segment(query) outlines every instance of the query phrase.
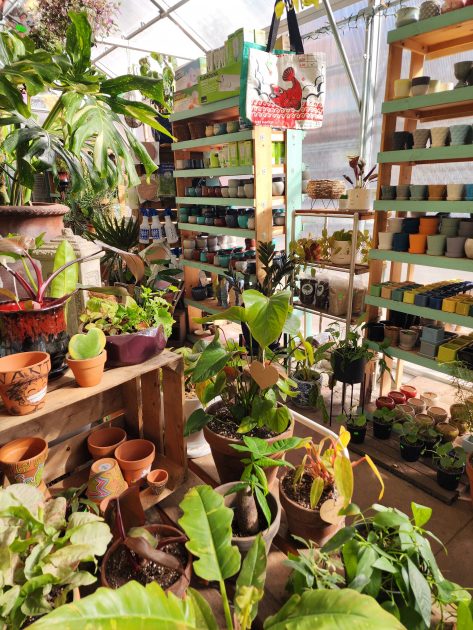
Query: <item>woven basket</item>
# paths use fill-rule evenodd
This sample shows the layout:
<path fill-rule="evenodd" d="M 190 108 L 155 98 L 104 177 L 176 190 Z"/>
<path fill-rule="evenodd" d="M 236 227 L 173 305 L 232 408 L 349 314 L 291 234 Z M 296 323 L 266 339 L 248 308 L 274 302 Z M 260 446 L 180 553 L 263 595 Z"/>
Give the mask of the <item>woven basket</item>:
<path fill-rule="evenodd" d="M 344 182 L 339 180 L 309 180 L 307 187 L 307 193 L 310 198 L 315 199 L 338 199 L 346 193 L 346 187 Z"/>

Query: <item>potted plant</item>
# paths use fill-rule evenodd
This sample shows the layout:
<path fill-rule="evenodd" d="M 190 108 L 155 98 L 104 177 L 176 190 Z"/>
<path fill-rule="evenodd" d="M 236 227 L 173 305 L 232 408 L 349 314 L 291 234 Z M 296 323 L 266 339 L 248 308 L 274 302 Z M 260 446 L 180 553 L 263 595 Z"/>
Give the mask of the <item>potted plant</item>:
<path fill-rule="evenodd" d="M 265 439 L 270 443 L 291 437 L 294 425 L 290 410 L 283 404 L 278 403 L 277 396 L 281 396 L 283 400 L 294 395 L 295 383 L 289 379 L 277 360 L 278 355 L 270 352 L 268 346 L 278 340 L 284 329 L 293 335 L 299 331 L 299 319 L 293 315 L 288 291 L 277 292 L 269 298 L 254 290 L 243 291 L 244 306 L 234 306 L 216 315 L 197 320 L 201 323 L 224 319 L 247 325 L 250 332 L 250 351 L 232 341 L 222 344 L 218 327 L 212 342 L 206 346 L 191 373 L 191 381 L 196 387 L 197 395 L 204 406 L 218 396 L 222 399 L 204 410 L 199 408 L 189 417 L 185 431 L 186 436 L 203 428 L 205 437 L 210 446 L 221 482 L 238 481 L 243 470 L 241 455 L 230 446 L 237 444 L 243 446 L 242 437 L 246 435 Z M 268 471 L 270 487 L 276 476 L 276 468 Z M 252 339 L 258 344 L 257 355 L 253 354 Z"/>
<path fill-rule="evenodd" d="M 319 346 L 317 341 L 309 337 L 306 340 L 301 334 L 290 339 L 288 347 L 288 357 L 291 364 L 291 379 L 296 383 L 298 391 L 297 396 L 293 399 L 293 403 L 298 407 L 305 408 L 320 409 L 324 415 L 324 420 L 328 418 L 323 399 L 320 393 L 322 381 L 322 373 L 314 368 L 327 357 L 327 353 L 334 344 L 334 342 L 328 342 Z M 292 360 L 294 360 L 294 367 L 292 367 Z"/>
<path fill-rule="evenodd" d="M 431 457 L 433 454 L 435 446 L 440 440 L 441 438 L 438 432 L 433 427 L 429 426 L 421 426 L 420 429 L 419 435 L 422 440 L 424 444 L 424 448 L 421 454 L 425 457 Z"/>
<path fill-rule="evenodd" d="M 331 355 L 331 360 L 333 371 L 333 380 L 351 384 L 362 383 L 367 362 L 373 358 L 374 354 L 366 345 L 362 344 L 361 326 L 361 322 L 349 330 L 343 336 L 340 325 L 338 322 L 329 326 L 328 331 L 335 341 L 335 345 Z"/>
<path fill-rule="evenodd" d="M 318 444 L 313 442 L 306 446 L 306 452 L 301 463 L 297 468 L 289 470 L 280 481 L 279 487 L 281 504 L 285 511 L 289 530 L 292 535 L 313 540 L 322 545 L 340 526 L 343 520 L 340 511 L 348 506 L 351 500 L 354 485 L 353 468 L 364 461 L 368 463 L 381 485 L 380 500 L 384 492 L 384 484 L 376 467 L 370 457 L 366 455 L 355 462 L 350 462 L 343 452 L 350 440 L 350 434 L 341 426 L 339 439 L 336 440 L 329 436 L 323 438 Z"/>
<path fill-rule="evenodd" d="M 456 490 L 459 484 L 461 477 L 465 470 L 466 460 L 466 452 L 462 447 L 458 446 L 454 447 L 452 442 L 437 443 L 434 449 L 434 461 L 437 467 L 437 481 L 440 486 L 451 491 Z"/>
<path fill-rule="evenodd" d="M 358 156 L 348 156 L 349 164 L 353 171 L 353 176 L 342 175 L 354 188 L 348 190 L 348 208 L 352 210 L 370 210 L 371 206 L 371 189 L 368 188 L 369 184 L 377 179 L 377 173 L 375 173 L 376 165 L 374 166 L 365 174 L 366 162 Z"/>
<path fill-rule="evenodd" d="M 391 435 L 393 424 L 396 418 L 396 413 L 395 409 L 389 409 L 386 407 L 382 407 L 375 410 L 372 417 L 373 429 L 373 436 L 379 439 L 388 439 Z"/>
<path fill-rule="evenodd" d="M 0 80 L 8 97 L 1 106 L 4 114 L 0 122 L 4 130 L 1 146 L 5 158 L 3 204 L 0 208 L 0 234 L 17 233 L 32 236 L 44 230 L 48 239 L 58 235 L 62 227 L 62 217 L 68 210 L 66 206 L 30 203 L 35 174 L 50 171 L 57 177 L 57 161 L 61 160 L 61 170 L 67 169 L 72 192 L 79 190 L 84 185 L 84 172 L 88 172 L 93 188 L 101 188 L 105 179 L 111 188 L 126 181 L 130 187 L 139 183 L 132 155 L 138 156 L 148 175 L 157 169 L 145 148 L 122 121 L 120 115 L 129 115 L 164 133 L 165 129 L 155 119 L 158 111 L 150 105 L 129 100 L 125 94 L 134 89 L 144 96 L 162 103 L 163 97 L 160 82 L 154 78 L 125 75 L 109 79 L 91 63 L 92 31 L 86 13 L 70 11 L 65 46 L 58 55 L 37 48 L 29 38 L 13 30 L 7 32 L 9 45 L 2 47 L 0 53 Z M 50 92 L 58 97 L 41 125 L 31 111 L 31 97 L 43 92 Z M 116 160 L 120 161 L 121 167 L 117 169 Z M 76 115 L 81 108 L 84 115 Z"/>
<path fill-rule="evenodd" d="M 345 425 L 351 437 L 350 442 L 357 444 L 362 444 L 365 439 L 367 427 L 367 419 L 365 414 L 358 414 L 356 413 L 348 415 L 342 413 L 337 418 L 338 421 Z"/>
<path fill-rule="evenodd" d="M 85 334 L 80 333 L 75 335 L 70 339 L 68 347 L 69 353 L 65 360 L 71 369 L 79 386 L 84 387 L 89 387 L 97 385 L 101 381 L 107 356 L 105 349 L 106 339 L 105 334 L 98 328 L 92 328 Z"/>
<path fill-rule="evenodd" d="M 393 429 L 400 434 L 400 449 L 401 457 L 407 461 L 413 462 L 418 460 L 425 446 L 422 436 L 422 426 L 413 421 L 406 421 L 402 423 L 398 422 L 393 424 Z"/>
<path fill-rule="evenodd" d="M 1 601 L 0 620 L 6 627 L 17 630 L 30 624 L 37 618 L 71 600 L 72 590 L 95 583 L 96 577 L 89 571 L 104 553 L 112 537 L 108 526 L 97 514 L 75 512 L 66 517 L 66 499 L 62 496 L 46 502 L 43 495 L 35 486 L 24 484 L 14 484 L 4 489 L 0 489 L 0 521 L 3 540 L 1 549 L 5 559 L 2 564 L 0 594 Z"/>

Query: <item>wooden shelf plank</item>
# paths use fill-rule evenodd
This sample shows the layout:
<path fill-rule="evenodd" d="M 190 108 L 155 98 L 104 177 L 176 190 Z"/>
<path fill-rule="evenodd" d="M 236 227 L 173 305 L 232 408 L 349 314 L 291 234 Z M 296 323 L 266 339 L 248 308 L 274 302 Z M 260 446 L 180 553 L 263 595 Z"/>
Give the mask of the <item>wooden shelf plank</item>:
<path fill-rule="evenodd" d="M 190 306 L 201 310 L 207 313 L 212 314 L 217 314 L 227 309 L 219 306 L 215 298 L 209 298 L 205 300 L 199 301 L 194 300 L 186 298 L 185 297 L 184 302 L 186 306 Z"/>
<path fill-rule="evenodd" d="M 389 32 L 387 40 L 389 44 L 396 44 L 403 48 L 424 54 L 427 59 L 433 59 L 463 51 L 470 50 L 473 33 L 473 5 L 452 11 L 427 19 L 412 23 Z"/>
<path fill-rule="evenodd" d="M 255 198 L 233 198 L 211 197 L 176 197 L 176 203 L 182 205 L 218 206 L 250 207 L 255 207 Z M 274 196 L 272 199 L 272 206 L 275 208 L 283 208 L 285 205 L 285 197 L 281 196 Z"/>
<path fill-rule="evenodd" d="M 472 86 L 441 92 L 406 98 L 392 100 L 384 102 L 381 110 L 383 114 L 396 114 L 401 117 L 409 118 L 413 118 L 420 121 L 436 120 L 466 116 L 473 114 L 473 86 Z"/>
<path fill-rule="evenodd" d="M 171 122 L 174 122 L 199 117 L 211 118 L 215 121 L 219 116 L 222 118 L 230 119 L 239 115 L 239 96 L 235 96 L 230 98 L 212 103 L 202 105 L 196 108 L 180 112 L 176 112 L 170 116 Z"/>
<path fill-rule="evenodd" d="M 378 163 L 393 164 L 410 164 L 443 163 L 461 161 L 467 161 L 473 159 L 473 143 L 468 145 L 433 147 L 418 149 L 404 150 L 386 151 L 378 153 Z"/>
<path fill-rule="evenodd" d="M 233 236 L 241 238 L 249 238 L 254 239 L 256 234 L 255 230 L 236 228 L 201 225 L 186 223 L 178 223 L 178 228 L 182 230 L 212 234 Z"/>
<path fill-rule="evenodd" d="M 473 317 L 461 315 L 440 310 L 417 306 L 417 305 L 367 295 L 365 298 L 365 304 L 413 315 L 428 319 L 438 320 L 444 323 L 454 324 L 473 329 Z"/>
<path fill-rule="evenodd" d="M 223 176 L 254 175 L 254 168 L 252 164 L 251 166 L 226 167 L 220 168 L 185 169 L 183 170 L 174 170 L 172 175 L 176 178 L 185 178 L 206 177 Z"/>
<path fill-rule="evenodd" d="M 383 260 L 393 262 L 397 262 L 445 269 L 456 270 L 468 272 L 473 272 L 473 260 L 466 258 L 449 258 L 445 256 L 432 256 L 425 254 L 412 254 L 405 252 L 390 251 L 382 250 L 372 249 L 369 254 L 370 259 L 375 260 Z"/>
<path fill-rule="evenodd" d="M 381 211 L 404 212 L 429 212 L 433 213 L 440 212 L 446 213 L 450 212 L 459 213 L 473 213 L 473 201 L 431 201 L 425 200 L 421 201 L 407 200 L 409 201 L 399 200 L 378 200 L 374 202 L 374 211 Z"/>
<path fill-rule="evenodd" d="M 229 268 L 218 267 L 212 264 L 199 262 L 198 261 L 188 260 L 183 259 L 181 262 L 185 266 L 195 268 L 201 270 L 207 271 L 208 273 L 212 273 L 223 276 L 229 273 Z M 236 271 L 236 276 L 240 278 L 244 278 L 244 274 Z"/>

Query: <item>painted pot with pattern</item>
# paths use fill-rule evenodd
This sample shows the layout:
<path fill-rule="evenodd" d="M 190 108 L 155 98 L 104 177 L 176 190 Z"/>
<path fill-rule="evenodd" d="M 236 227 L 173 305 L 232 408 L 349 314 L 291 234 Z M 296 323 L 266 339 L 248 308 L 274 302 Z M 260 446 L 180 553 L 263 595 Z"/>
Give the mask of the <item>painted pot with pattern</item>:
<path fill-rule="evenodd" d="M 47 443 L 43 438 L 37 437 L 24 437 L 11 441 L 0 448 L 0 467 L 4 472 L 11 484 L 18 483 L 23 483 L 33 485 L 36 487 L 42 486 L 42 479 L 44 468 L 48 453 L 48 447 Z"/>
<path fill-rule="evenodd" d="M 128 488 L 128 484 L 125 481 L 116 458 L 111 457 L 96 460 L 92 465 L 90 471 L 87 489 L 87 495 L 88 499 L 98 504 L 105 499 L 110 499 L 118 496 Z"/>
<path fill-rule="evenodd" d="M 321 384 L 321 375 L 314 370 L 309 370 L 313 380 L 307 381 L 302 378 L 300 373 L 291 374 L 291 379 L 297 384 L 297 396 L 293 398 L 293 402 L 297 407 L 306 408 L 314 408 L 315 401 L 319 395 Z"/>
<path fill-rule="evenodd" d="M 24 352 L 0 358 L 0 394 L 6 409 L 12 415 L 25 415 L 35 412 L 44 406 L 47 387 L 48 376 L 51 366 L 49 354 L 45 352 Z"/>
<path fill-rule="evenodd" d="M 440 15 L 440 4 L 433 0 L 425 0 L 420 6 L 419 16 L 419 20 L 423 20 Z"/>

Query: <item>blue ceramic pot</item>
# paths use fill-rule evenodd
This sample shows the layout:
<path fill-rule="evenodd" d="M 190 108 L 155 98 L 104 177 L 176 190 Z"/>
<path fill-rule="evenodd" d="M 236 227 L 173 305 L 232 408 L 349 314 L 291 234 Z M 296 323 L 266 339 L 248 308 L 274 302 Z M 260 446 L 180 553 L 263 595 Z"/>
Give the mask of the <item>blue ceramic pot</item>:
<path fill-rule="evenodd" d="M 393 251 L 397 251 L 404 252 L 408 250 L 409 246 L 409 234 L 405 233 L 397 233 L 393 235 L 392 247 Z"/>

